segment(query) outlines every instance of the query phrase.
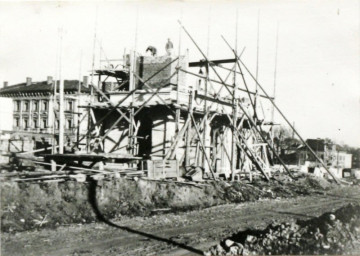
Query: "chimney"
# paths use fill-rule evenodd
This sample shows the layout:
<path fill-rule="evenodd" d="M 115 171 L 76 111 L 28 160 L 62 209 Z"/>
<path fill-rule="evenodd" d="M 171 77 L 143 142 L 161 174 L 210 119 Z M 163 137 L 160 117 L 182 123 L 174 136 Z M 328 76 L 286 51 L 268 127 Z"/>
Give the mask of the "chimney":
<path fill-rule="evenodd" d="M 26 85 L 28 86 L 32 84 L 32 80 L 31 77 L 27 77 L 26 80 Z"/>
<path fill-rule="evenodd" d="M 88 80 L 88 76 L 83 76 L 83 85 L 84 87 L 88 87 L 89 83 Z"/>
<path fill-rule="evenodd" d="M 51 76 L 47 76 L 47 83 L 48 85 L 53 83 L 53 77 Z"/>
<path fill-rule="evenodd" d="M 3 82 L 3 86 L 5 89 L 8 85 L 8 82 L 6 81 Z"/>

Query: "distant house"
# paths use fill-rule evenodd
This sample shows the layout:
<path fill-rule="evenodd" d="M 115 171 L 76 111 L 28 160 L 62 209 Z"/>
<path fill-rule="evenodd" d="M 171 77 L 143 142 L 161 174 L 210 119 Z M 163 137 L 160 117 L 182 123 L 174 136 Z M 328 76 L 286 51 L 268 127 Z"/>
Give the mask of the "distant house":
<path fill-rule="evenodd" d="M 32 82 L 32 78 L 27 78 L 26 82 L 9 86 L 7 82 L 4 82 L 4 86 L 0 91 L 0 97 L 12 98 L 12 110 L 13 124 L 11 131 L 2 131 L 2 133 L 7 133 L 11 134 L 7 151 L 13 152 L 28 151 L 42 147 L 56 144 L 59 127 L 59 100 L 58 96 L 59 86 L 59 81 L 55 81 L 50 75 L 46 81 Z M 88 102 L 90 90 L 88 87 L 88 78 L 84 77 L 83 83 L 76 80 L 64 80 L 64 103 L 65 125 L 65 130 L 64 135 L 65 141 L 69 146 L 75 141 L 77 136 L 87 130 L 87 119 L 84 118 L 85 110 L 77 107 Z M 85 120 L 79 125 L 81 118 Z"/>
<path fill-rule="evenodd" d="M 305 141 L 309 146 L 316 154 L 326 165 L 326 166 L 343 169 L 352 167 L 352 155 L 346 152 L 338 145 L 331 143 L 327 143 L 322 139 L 309 139 Z M 285 150 L 282 154 L 282 158 L 287 164 L 300 165 L 298 166 L 304 165 L 307 161 L 315 165 L 320 164 L 316 158 L 310 151 L 307 147 L 302 145 L 303 146 L 291 147 Z"/>
<path fill-rule="evenodd" d="M 329 164 L 329 158 L 328 160 L 329 150 L 331 146 L 331 145 L 326 144 L 324 140 L 322 139 L 310 139 L 306 140 L 306 142 L 309 146 L 316 154 L 325 164 Z M 301 165 L 305 163 L 305 161 L 316 162 L 317 162 L 317 159 L 311 153 L 305 146 L 303 146 L 299 148 L 300 156 L 299 160 L 300 164 Z"/>

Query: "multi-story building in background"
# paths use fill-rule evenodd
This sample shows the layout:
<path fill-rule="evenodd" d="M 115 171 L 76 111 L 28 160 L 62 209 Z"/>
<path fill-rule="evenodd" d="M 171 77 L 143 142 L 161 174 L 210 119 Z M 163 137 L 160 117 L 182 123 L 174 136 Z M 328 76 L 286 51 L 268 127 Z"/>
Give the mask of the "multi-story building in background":
<path fill-rule="evenodd" d="M 0 91 L 0 97 L 6 97 L 12 99 L 13 106 L 9 106 L 12 110 L 12 130 L 2 131 L 3 134 L 6 133 L 10 134 L 7 146 L 9 152 L 14 152 L 29 151 L 57 144 L 59 128 L 59 100 L 58 95 L 59 81 L 55 81 L 50 75 L 46 81 L 32 82 L 31 78 L 27 78 L 26 82 L 9 86 L 7 82 L 4 82 L 4 86 Z M 75 80 L 64 80 L 64 104 L 65 126 L 64 135 L 65 141 L 65 145 L 70 146 L 77 140 L 77 136 L 79 136 L 87 131 L 87 119 L 86 115 L 87 111 L 83 108 L 79 108 L 79 106 L 88 104 L 90 97 L 90 90 L 88 87 L 88 77 L 85 76 L 82 82 Z M 1 149 L 4 150 L 4 144 Z"/>

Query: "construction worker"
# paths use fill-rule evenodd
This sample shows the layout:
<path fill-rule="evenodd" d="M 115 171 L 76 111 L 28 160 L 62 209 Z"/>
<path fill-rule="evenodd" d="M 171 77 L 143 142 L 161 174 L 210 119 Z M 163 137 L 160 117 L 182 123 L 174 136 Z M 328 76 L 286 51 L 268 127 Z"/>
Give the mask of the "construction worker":
<path fill-rule="evenodd" d="M 157 49 L 156 48 L 152 46 L 148 46 L 148 48 L 146 50 L 147 53 L 149 50 L 152 56 L 156 56 L 157 54 Z"/>
<path fill-rule="evenodd" d="M 173 51 L 173 44 L 170 39 L 169 37 L 165 47 L 166 51 L 169 56 L 171 56 Z"/>

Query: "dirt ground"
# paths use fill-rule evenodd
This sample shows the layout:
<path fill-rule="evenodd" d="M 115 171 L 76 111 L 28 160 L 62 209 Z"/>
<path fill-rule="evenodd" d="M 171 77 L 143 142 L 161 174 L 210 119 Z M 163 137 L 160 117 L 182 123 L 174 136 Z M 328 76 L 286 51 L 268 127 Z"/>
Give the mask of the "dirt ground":
<path fill-rule="evenodd" d="M 204 251 L 221 240 L 239 231 L 250 229 L 263 229 L 269 224 L 276 220 L 286 221 L 292 219 L 308 219 L 339 208 L 351 202 L 360 202 L 360 187 L 343 186 L 330 189 L 321 193 L 284 199 L 261 199 L 255 202 L 251 202 L 221 205 L 203 209 L 186 212 L 162 214 L 153 216 L 141 217 L 124 217 L 108 220 L 103 218 L 101 223 L 62 225 L 54 229 L 46 229 L 18 232 L 2 233 L 1 242 L 1 255 L 100 255 L 104 256 L 109 255 L 192 255 L 197 254 L 202 255 Z M 360 250 L 353 253 L 359 254 Z"/>
<path fill-rule="evenodd" d="M 297 196 L 323 193 L 335 185 L 323 179 L 305 175 L 299 176 L 295 181 L 289 182 L 287 175 L 278 175 L 270 182 L 266 182 L 260 179 L 254 181 L 250 184 L 242 182 L 209 181 L 201 183 L 191 184 L 174 181 L 154 181 L 142 179 L 130 180 L 123 178 L 100 180 L 102 181 L 90 180 L 79 182 L 72 180 L 48 183 L 42 182 L 17 182 L 13 180 L 7 180 L 0 182 L 1 200 L 1 232 L 16 232 L 42 228 L 53 228 L 66 224 L 82 224 L 89 223 L 99 220 L 118 218 L 125 216 L 151 216 L 160 209 L 167 209 L 167 212 L 177 212 L 202 209 L 223 204 L 255 201 L 261 199 L 289 198 Z"/>

